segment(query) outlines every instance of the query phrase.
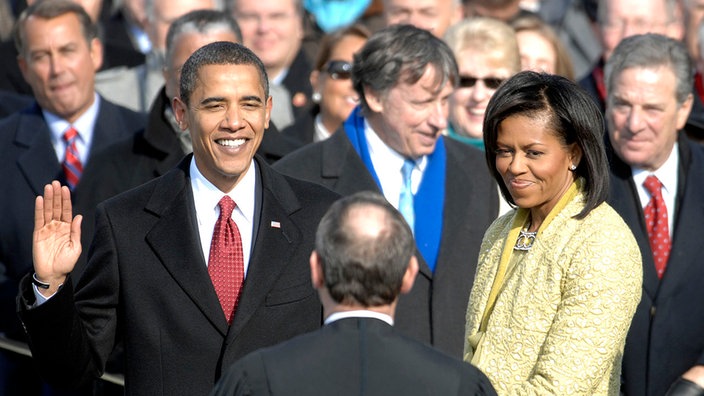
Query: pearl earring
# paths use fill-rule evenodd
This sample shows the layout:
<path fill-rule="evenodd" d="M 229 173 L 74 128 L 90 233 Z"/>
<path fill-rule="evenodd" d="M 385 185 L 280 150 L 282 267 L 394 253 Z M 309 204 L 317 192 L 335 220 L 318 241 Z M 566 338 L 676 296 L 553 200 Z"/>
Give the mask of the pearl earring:
<path fill-rule="evenodd" d="M 311 98 L 314 103 L 320 103 L 320 102 L 322 98 L 321 94 L 318 92 L 314 92 Z"/>
<path fill-rule="evenodd" d="M 569 168 L 570 171 L 575 171 L 577 168 L 577 166 L 573 164 L 571 164 Z"/>

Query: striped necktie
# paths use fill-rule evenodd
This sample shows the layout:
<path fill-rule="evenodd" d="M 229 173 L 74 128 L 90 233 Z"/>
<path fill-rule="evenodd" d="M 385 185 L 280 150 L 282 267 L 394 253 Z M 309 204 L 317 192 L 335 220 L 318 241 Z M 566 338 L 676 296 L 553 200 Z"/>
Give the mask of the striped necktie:
<path fill-rule="evenodd" d="M 81 177 L 83 171 L 83 167 L 79 157 L 76 145 L 76 140 L 78 137 L 78 132 L 72 125 L 63 133 L 63 138 L 66 144 L 65 154 L 62 166 L 69 189 L 73 191 L 77 185 Z"/>

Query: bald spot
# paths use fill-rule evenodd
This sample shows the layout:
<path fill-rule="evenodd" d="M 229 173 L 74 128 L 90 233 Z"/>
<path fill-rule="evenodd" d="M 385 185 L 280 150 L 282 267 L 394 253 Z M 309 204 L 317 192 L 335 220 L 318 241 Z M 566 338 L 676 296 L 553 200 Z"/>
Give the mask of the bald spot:
<path fill-rule="evenodd" d="M 352 206 L 348 212 L 345 221 L 345 225 L 355 236 L 358 241 L 372 241 L 376 240 L 382 235 L 387 235 L 390 231 L 387 225 L 389 220 L 386 213 L 383 209 L 373 205 L 365 204 Z"/>

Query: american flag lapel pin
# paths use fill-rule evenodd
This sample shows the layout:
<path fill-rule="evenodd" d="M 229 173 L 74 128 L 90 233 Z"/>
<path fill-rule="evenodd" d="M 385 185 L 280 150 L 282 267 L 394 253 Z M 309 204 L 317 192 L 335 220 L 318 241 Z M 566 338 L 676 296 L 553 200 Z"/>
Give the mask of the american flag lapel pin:
<path fill-rule="evenodd" d="M 281 226 L 280 222 L 276 221 L 271 221 L 270 226 L 272 227 L 270 228 L 275 228 L 280 229 L 281 227 Z"/>

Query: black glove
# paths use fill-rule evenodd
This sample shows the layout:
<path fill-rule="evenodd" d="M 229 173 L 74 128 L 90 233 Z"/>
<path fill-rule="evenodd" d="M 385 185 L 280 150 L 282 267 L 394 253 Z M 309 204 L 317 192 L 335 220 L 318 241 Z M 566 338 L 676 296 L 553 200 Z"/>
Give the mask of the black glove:
<path fill-rule="evenodd" d="M 668 391 L 665 396 L 704 396 L 704 388 L 697 384 L 681 377 L 671 385 Z"/>

